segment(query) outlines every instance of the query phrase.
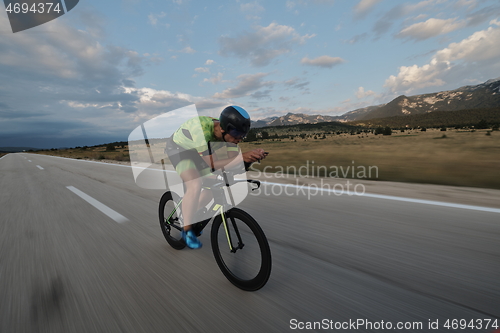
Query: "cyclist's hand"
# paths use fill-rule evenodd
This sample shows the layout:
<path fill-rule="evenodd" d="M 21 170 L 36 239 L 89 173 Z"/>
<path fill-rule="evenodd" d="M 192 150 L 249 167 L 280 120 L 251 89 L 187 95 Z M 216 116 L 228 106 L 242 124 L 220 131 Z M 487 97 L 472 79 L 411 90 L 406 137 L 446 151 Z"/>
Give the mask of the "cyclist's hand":
<path fill-rule="evenodd" d="M 251 163 L 259 161 L 263 159 L 267 156 L 267 153 L 262 149 L 254 149 L 254 150 L 243 153 L 243 158 L 244 162 Z"/>

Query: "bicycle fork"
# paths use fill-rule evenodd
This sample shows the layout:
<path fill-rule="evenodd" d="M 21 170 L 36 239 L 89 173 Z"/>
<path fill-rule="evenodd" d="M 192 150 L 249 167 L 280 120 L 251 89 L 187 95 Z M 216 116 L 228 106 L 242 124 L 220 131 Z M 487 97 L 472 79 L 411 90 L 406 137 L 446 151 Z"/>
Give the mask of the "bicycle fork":
<path fill-rule="evenodd" d="M 170 214 L 165 220 L 166 224 L 175 228 L 181 231 L 182 231 L 182 225 L 179 227 L 172 223 L 171 224 L 171 219 L 174 214 L 178 212 L 178 210 L 182 203 L 182 198 L 176 205 L 175 207 Z M 176 219 L 180 221 L 180 217 L 178 216 Z"/>
<path fill-rule="evenodd" d="M 241 249 L 244 247 L 244 243 L 242 241 L 241 236 L 238 229 L 236 225 L 236 223 L 233 217 L 230 217 L 231 223 L 238 239 L 238 246 L 234 248 L 231 235 L 228 225 L 228 222 L 222 206 L 220 208 L 220 213 L 228 242 L 229 248 L 231 253 L 236 253 L 237 249 Z"/>

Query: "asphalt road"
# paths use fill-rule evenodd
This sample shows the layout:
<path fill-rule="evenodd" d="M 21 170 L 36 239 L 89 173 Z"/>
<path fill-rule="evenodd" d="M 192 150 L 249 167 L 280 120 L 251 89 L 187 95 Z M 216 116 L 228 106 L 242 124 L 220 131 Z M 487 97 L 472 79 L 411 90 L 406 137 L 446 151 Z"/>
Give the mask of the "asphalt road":
<path fill-rule="evenodd" d="M 173 250 L 165 241 L 159 227 L 157 209 L 162 191 L 141 189 L 134 183 L 131 167 L 95 163 L 30 154 L 8 154 L 0 160 L 0 332 L 277 332 L 296 331 L 300 328 L 345 328 L 336 331 L 365 332 L 395 331 L 400 332 L 492 332 L 495 319 L 500 326 L 500 213 L 354 196 L 317 195 L 309 199 L 299 192 L 293 195 L 251 195 L 240 205 L 260 223 L 269 240 L 273 257 L 273 270 L 268 285 L 256 292 L 246 292 L 238 289 L 226 280 L 213 259 L 207 231 L 201 238 L 205 246 L 200 250 Z M 116 213 L 110 217 L 77 195 L 75 189 Z M 444 327 L 448 319 L 454 329 Z"/>

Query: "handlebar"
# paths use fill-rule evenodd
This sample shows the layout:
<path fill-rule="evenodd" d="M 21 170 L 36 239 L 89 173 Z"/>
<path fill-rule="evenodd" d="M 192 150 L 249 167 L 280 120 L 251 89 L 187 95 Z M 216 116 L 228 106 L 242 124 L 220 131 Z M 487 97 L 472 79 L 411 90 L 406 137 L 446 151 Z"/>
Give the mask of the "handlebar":
<path fill-rule="evenodd" d="M 251 190 L 253 191 L 259 189 L 261 185 L 261 182 L 258 180 L 248 179 L 246 180 L 249 184 L 250 183 L 258 185 L 256 187 Z"/>
<path fill-rule="evenodd" d="M 235 180 L 234 177 L 235 174 L 231 172 L 227 171 L 220 171 L 220 175 L 218 175 L 216 179 L 205 179 L 204 181 L 204 185 L 210 187 L 219 187 L 226 186 L 228 187 L 236 183 L 247 182 L 251 184 L 255 184 L 257 186 L 256 187 L 252 189 L 252 191 L 260 188 L 261 184 L 260 180 L 249 179 Z"/>
<path fill-rule="evenodd" d="M 203 182 L 209 187 L 215 187 L 230 186 L 233 184 L 240 182 L 247 182 L 251 184 L 255 184 L 257 186 L 251 190 L 253 191 L 259 189 L 261 185 L 261 181 L 251 179 L 241 180 L 234 180 L 234 175 L 243 173 L 248 170 L 253 162 L 244 162 L 244 170 L 237 171 L 219 170 L 213 173 L 218 174 L 216 179 L 212 180 L 213 179 L 207 179 Z M 264 155 L 267 156 L 270 152 L 264 152 Z M 260 164 L 260 159 L 256 161 Z"/>

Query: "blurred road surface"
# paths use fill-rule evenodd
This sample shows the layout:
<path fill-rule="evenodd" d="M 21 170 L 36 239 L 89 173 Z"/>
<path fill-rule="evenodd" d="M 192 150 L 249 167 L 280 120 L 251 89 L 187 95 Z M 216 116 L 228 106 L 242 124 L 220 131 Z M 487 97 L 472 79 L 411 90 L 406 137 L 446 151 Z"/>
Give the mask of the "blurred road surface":
<path fill-rule="evenodd" d="M 231 285 L 221 273 L 212 256 L 208 231 L 201 237 L 204 247 L 200 250 L 173 250 L 165 241 L 159 227 L 157 212 L 161 191 L 141 189 L 134 183 L 131 167 L 95 163 L 31 154 L 8 154 L 0 160 L 0 332 L 287 332 L 309 327 L 317 331 L 382 332 L 386 331 L 429 332 L 441 331 L 454 332 L 492 332 L 495 320 L 500 323 L 500 213 L 487 212 L 355 196 L 317 195 L 309 199 L 299 192 L 294 195 L 250 195 L 241 206 L 259 222 L 268 237 L 273 255 L 273 270 L 268 285 L 256 292 L 244 292 Z M 100 210 L 77 194 L 74 188 L 102 205 Z M 456 329 L 443 327 L 449 319 Z M 460 327 L 466 321 L 468 328 Z"/>

